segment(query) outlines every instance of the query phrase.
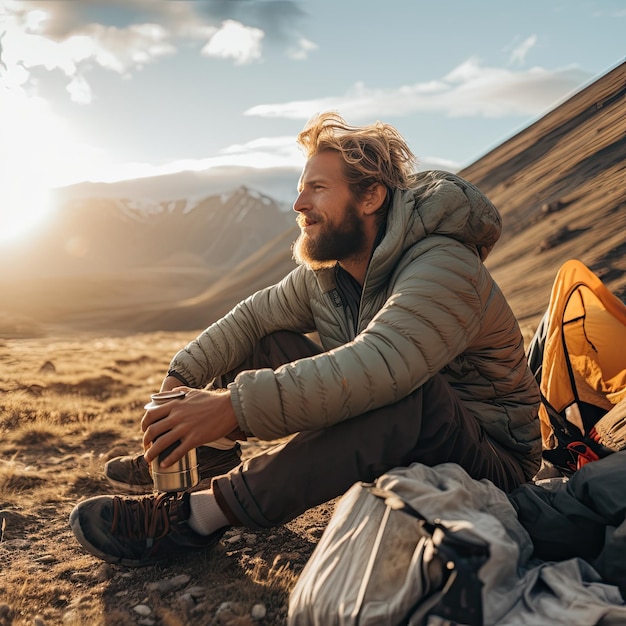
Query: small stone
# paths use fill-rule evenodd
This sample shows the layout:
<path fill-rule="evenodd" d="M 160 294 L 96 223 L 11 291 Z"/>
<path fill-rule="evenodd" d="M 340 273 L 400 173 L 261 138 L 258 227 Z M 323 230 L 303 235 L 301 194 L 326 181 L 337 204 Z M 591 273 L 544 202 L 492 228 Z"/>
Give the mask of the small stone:
<path fill-rule="evenodd" d="M 69 577 L 71 582 L 78 583 L 84 582 L 90 578 L 89 574 L 85 573 L 87 572 L 82 572 L 78 571 L 80 572 L 72 572 Z"/>
<path fill-rule="evenodd" d="M 133 610 L 139 615 L 145 617 L 149 616 L 152 613 L 151 608 L 144 604 L 140 604 L 135 606 L 134 605 Z"/>
<path fill-rule="evenodd" d="M 10 606 L 7 604 L 0 604 L 0 618 L 5 619 L 3 618 L 7 618 L 10 615 L 11 611 Z"/>
<path fill-rule="evenodd" d="M 141 626 L 153 626 L 157 623 L 156 622 L 155 620 L 151 618 L 146 617 L 141 619 L 140 619 L 138 623 Z"/>
<path fill-rule="evenodd" d="M 169 579 L 165 579 L 147 584 L 146 587 L 149 591 L 158 591 L 162 593 L 168 593 L 184 586 L 190 581 L 190 576 L 182 574 Z"/>
<path fill-rule="evenodd" d="M 186 593 L 190 594 L 194 599 L 198 599 L 203 597 L 206 593 L 206 587 L 198 586 L 194 586 L 187 589 Z"/>
<path fill-rule="evenodd" d="M 227 602 L 222 602 L 219 606 L 216 613 L 218 614 L 222 612 L 228 611 L 232 611 L 232 602 L 226 601 Z"/>
<path fill-rule="evenodd" d="M 190 593 L 187 592 L 180 595 L 178 599 L 178 602 L 182 607 L 184 609 L 190 610 L 194 608 L 196 604 L 194 598 Z"/>
<path fill-rule="evenodd" d="M 258 603 L 253 606 L 250 614 L 253 620 L 261 620 L 266 617 L 267 611 L 265 605 L 261 603 Z"/>
<path fill-rule="evenodd" d="M 98 582 L 105 582 L 113 577 L 114 571 L 112 567 L 107 563 L 102 563 L 98 568 L 95 574 L 95 580 Z"/>
<path fill-rule="evenodd" d="M 33 626 L 46 626 L 46 623 L 44 619 L 40 616 L 36 616 L 33 621 Z"/>
<path fill-rule="evenodd" d="M 57 558 L 52 555 L 48 554 L 45 554 L 35 559 L 36 562 L 46 564 L 53 563 L 57 562 Z"/>
<path fill-rule="evenodd" d="M 241 534 L 237 534 L 232 536 L 227 539 L 224 539 L 223 542 L 230 545 L 235 543 L 241 540 L 242 537 Z"/>
<path fill-rule="evenodd" d="M 247 605 L 234 601 L 226 601 L 220 605 L 215 614 L 215 624 L 221 626 L 254 626 L 254 625 L 250 617 Z"/>

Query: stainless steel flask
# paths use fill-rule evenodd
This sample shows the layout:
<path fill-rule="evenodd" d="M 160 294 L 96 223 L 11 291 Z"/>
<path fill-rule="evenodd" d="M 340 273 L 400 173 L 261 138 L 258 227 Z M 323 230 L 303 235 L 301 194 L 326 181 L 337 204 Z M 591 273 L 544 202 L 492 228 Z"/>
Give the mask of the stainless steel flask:
<path fill-rule="evenodd" d="M 199 483 L 199 476 L 196 449 L 191 449 L 180 459 L 172 465 L 166 468 L 160 467 L 160 463 L 179 445 L 180 440 L 170 445 L 151 462 L 151 473 L 155 491 L 165 491 L 169 492 L 185 490 Z M 143 406 L 147 410 L 151 409 L 176 399 L 182 398 L 186 395 L 184 391 L 167 391 L 151 394 L 151 402 Z"/>

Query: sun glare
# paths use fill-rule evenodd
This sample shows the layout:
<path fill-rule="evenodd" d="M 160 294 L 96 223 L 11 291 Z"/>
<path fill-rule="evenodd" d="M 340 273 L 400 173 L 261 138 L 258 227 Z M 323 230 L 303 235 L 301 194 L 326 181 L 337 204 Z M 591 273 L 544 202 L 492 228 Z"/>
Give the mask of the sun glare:
<path fill-rule="evenodd" d="M 19 173 L 15 173 L 12 179 L 6 180 L 0 193 L 1 206 L 0 211 L 0 242 L 13 240 L 26 235 L 34 229 L 43 224 L 51 209 L 50 191 L 46 188 L 31 180 L 31 173 L 26 169 Z"/>
<path fill-rule="evenodd" d="M 32 167 L 25 163 L 17 161 L 12 163 L 0 163 L 3 174 L 3 180 L 0 189 L 0 243 L 14 240 L 42 225 L 52 208 L 50 192 L 48 187 L 41 182 L 41 171 L 36 167 Z"/>
<path fill-rule="evenodd" d="M 63 142 L 59 141 L 58 126 L 43 102 L 35 98 L 28 98 L 23 92 L 5 89 L 0 96 L 0 107 L 2 111 L 0 118 L 0 169 L 2 181 L 0 188 L 0 244 L 21 238 L 43 223 L 52 208 L 50 188 L 53 184 L 53 177 L 63 152 Z"/>

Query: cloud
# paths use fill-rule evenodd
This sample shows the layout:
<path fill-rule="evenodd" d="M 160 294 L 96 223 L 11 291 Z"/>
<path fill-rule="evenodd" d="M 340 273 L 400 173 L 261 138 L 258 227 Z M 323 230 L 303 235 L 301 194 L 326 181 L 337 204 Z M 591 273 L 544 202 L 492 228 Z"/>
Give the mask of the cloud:
<path fill-rule="evenodd" d="M 294 168 L 301 169 L 304 165 L 306 159 L 302 151 L 296 142 L 296 136 L 279 136 L 277 137 L 266 137 L 258 138 L 242 144 L 234 144 L 220 151 L 220 156 L 213 159 L 213 165 L 235 165 L 267 169 L 274 168 Z"/>
<path fill-rule="evenodd" d="M 210 40 L 202 49 L 201 53 L 206 56 L 212 57 L 233 59 L 237 65 L 249 63 L 261 57 L 261 45 L 265 34 L 262 30 L 245 26 L 239 22 L 232 20 L 226 20 L 218 31 L 212 36 Z"/>
<path fill-rule="evenodd" d="M 309 53 L 318 49 L 318 46 L 313 42 L 305 38 L 300 38 L 297 42 L 295 46 L 292 46 L 287 49 L 287 54 L 289 58 L 299 61 L 308 59 Z"/>
<path fill-rule="evenodd" d="M 211 2 L 179 3 L 172 2 L 166 4 L 191 4 L 196 14 L 196 19 L 205 19 L 212 23 L 220 23 L 227 20 L 234 20 L 251 27 L 255 27 L 263 31 L 269 40 L 280 42 L 288 42 L 296 41 L 300 37 L 298 25 L 307 15 L 300 7 L 299 3 L 293 0 L 219 0 Z"/>
<path fill-rule="evenodd" d="M 306 15 L 296 3 L 288 0 L 222 0 L 211 2 L 155 2 L 151 0 L 84 0 L 73 2 L 63 2 L 47 0 L 4 0 L 5 4 L 0 7 L 0 33 L 7 34 L 2 44 L 4 68 L 20 66 L 28 72 L 41 67 L 49 71 L 59 69 L 68 79 L 67 90 L 75 102 L 86 104 L 90 102 L 92 89 L 88 81 L 89 71 L 98 66 L 128 78 L 137 70 L 164 57 L 176 54 L 180 46 L 196 46 L 199 53 L 205 56 L 232 60 L 236 64 L 246 64 L 261 58 L 263 41 L 285 42 L 285 54 L 295 60 L 303 60 L 317 45 L 298 34 L 296 23 Z"/>
<path fill-rule="evenodd" d="M 531 49 L 536 44 L 537 40 L 537 35 L 532 35 L 527 38 L 520 44 L 515 47 L 511 53 L 510 58 L 510 63 L 514 65 L 518 65 L 520 66 L 524 64 L 526 56 Z"/>
<path fill-rule="evenodd" d="M 131 25 L 156 23 L 163 24 L 167 30 L 174 32 L 193 22 L 199 22 L 192 3 L 184 2 L 156 2 L 152 0 L 89 0 L 71 1 L 37 0 L 5 0 L 9 11 L 28 32 L 35 32 L 50 39 L 61 41 L 75 34 L 82 34 L 91 25 L 111 26 L 121 30 Z"/>
<path fill-rule="evenodd" d="M 96 65 L 124 76 L 129 76 L 132 71 L 158 59 L 175 53 L 176 49 L 170 40 L 170 34 L 164 27 L 157 24 L 132 24 L 123 28 L 95 23 L 84 24 L 79 29 L 72 14 L 66 21 L 69 3 L 49 3 L 33 2 L 24 8 L 3 14 L 0 29 L 3 33 L 2 46 L 2 60 L 7 73 L 22 72 L 22 85 L 30 79 L 30 72 L 35 69 L 60 70 L 68 79 L 67 89 L 73 101 L 82 104 L 91 102 L 92 91 L 86 77 L 89 70 Z M 9 5 L 23 7 L 23 2 Z M 58 11 L 46 11 L 47 6 Z"/>
<path fill-rule="evenodd" d="M 234 144 L 220 151 L 218 156 L 195 159 L 181 159 L 158 165 L 144 162 L 104 164 L 99 168 L 97 178 L 91 177 L 90 181 L 111 182 L 158 177 L 166 177 L 183 173 L 198 173 L 205 179 L 213 177 L 223 190 L 234 188 L 240 185 L 242 180 L 251 186 L 271 195 L 276 199 L 282 201 L 293 201 L 297 180 L 306 162 L 306 158 L 296 142 L 296 136 L 279 136 L 277 137 L 261 137 L 242 144 Z M 420 171 L 436 169 L 454 172 L 461 170 L 461 164 L 455 161 L 432 156 L 421 156 L 417 168 Z M 174 192 L 170 187 L 168 193 Z"/>
<path fill-rule="evenodd" d="M 202 171 L 222 167 L 248 167 L 258 169 L 285 168 L 301 168 L 304 164 L 305 158 L 296 143 L 296 139 L 293 135 L 292 136 L 266 137 L 258 138 L 242 144 L 234 144 L 220 151 L 219 156 L 195 159 L 181 159 L 158 165 L 146 163 L 134 163 L 112 164 L 110 168 L 101 167 L 99 180 L 109 182 L 119 180 L 152 176 L 158 176 L 185 171 Z"/>
<path fill-rule="evenodd" d="M 272 104 L 260 104 L 245 111 L 244 115 L 271 118 L 306 119 L 321 111 L 336 110 L 348 118 L 359 120 L 369 120 L 380 117 L 403 116 L 418 112 L 434 112 L 446 114 L 450 117 L 474 117 L 497 118 L 512 116 L 533 116 L 541 113 L 575 90 L 582 83 L 592 76 L 576 67 L 548 70 L 537 67 L 522 71 L 482 66 L 476 58 L 470 58 L 439 80 L 402 86 L 392 89 L 376 89 L 357 82 L 345 95 Z"/>
<path fill-rule="evenodd" d="M 77 75 L 72 78 L 66 89 L 70 94 L 72 101 L 73 101 L 79 104 L 88 104 L 92 99 L 92 93 L 91 88 L 85 79 L 81 75 Z"/>

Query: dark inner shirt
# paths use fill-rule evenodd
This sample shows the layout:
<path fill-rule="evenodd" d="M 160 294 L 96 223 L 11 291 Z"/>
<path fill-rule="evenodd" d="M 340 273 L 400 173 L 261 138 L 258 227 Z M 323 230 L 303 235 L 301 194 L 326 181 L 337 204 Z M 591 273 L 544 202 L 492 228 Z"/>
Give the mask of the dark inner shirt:
<path fill-rule="evenodd" d="M 336 280 L 337 286 L 344 308 L 350 311 L 354 326 L 354 332 L 357 333 L 357 323 L 362 291 L 362 287 L 358 281 L 338 264 L 335 267 Z"/>
<path fill-rule="evenodd" d="M 342 303 L 345 309 L 350 311 L 353 322 L 355 335 L 357 332 L 357 327 L 362 291 L 362 287 L 358 281 L 338 264 L 335 265 L 335 272 L 337 288 L 340 295 Z M 383 238 L 386 230 L 385 223 L 379 228 L 372 251 L 372 254 Z"/>

